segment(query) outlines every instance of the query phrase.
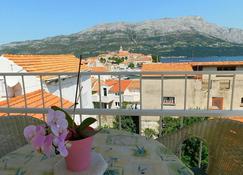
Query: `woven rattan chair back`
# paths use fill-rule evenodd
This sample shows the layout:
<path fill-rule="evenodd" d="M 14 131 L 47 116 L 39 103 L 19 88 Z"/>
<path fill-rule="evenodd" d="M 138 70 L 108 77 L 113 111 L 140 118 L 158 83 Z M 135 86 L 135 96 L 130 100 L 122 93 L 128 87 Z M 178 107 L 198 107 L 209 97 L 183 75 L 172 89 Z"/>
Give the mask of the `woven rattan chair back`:
<path fill-rule="evenodd" d="M 32 117 L 26 116 L 7 116 L 5 117 L 0 117 L 0 157 L 1 157 L 10 152 L 15 150 L 24 145 L 27 143 L 23 135 L 23 131 L 25 127 L 31 124 L 40 124 L 43 122 L 42 121 Z"/>
<path fill-rule="evenodd" d="M 197 137 L 203 140 L 207 144 L 209 153 L 209 160 L 208 165 L 207 174 L 212 175 L 238 175 L 243 174 L 243 123 L 241 122 L 231 120 L 227 119 L 208 119 L 210 120 L 203 121 L 181 129 L 172 134 L 160 137 L 157 140 L 163 144 L 168 148 L 174 153 L 178 155 L 180 147 L 183 142 L 189 138 L 193 137 Z"/>

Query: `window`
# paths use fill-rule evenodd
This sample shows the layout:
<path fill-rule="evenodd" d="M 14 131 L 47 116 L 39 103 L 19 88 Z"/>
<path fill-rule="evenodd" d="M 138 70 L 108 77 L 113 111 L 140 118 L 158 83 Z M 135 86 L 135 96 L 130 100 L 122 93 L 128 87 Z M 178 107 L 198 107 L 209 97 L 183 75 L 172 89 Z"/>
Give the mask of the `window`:
<path fill-rule="evenodd" d="M 222 90 L 226 89 L 230 89 L 230 80 L 222 80 L 218 83 L 220 84 L 220 89 Z"/>
<path fill-rule="evenodd" d="M 203 70 L 203 66 L 193 66 L 193 70 L 196 71 L 202 71 Z"/>
<path fill-rule="evenodd" d="M 236 69 L 236 67 L 234 66 L 220 66 L 222 67 L 217 67 L 217 71 L 235 71 Z"/>
<path fill-rule="evenodd" d="M 103 88 L 104 97 L 105 96 L 107 96 L 107 88 Z"/>
<path fill-rule="evenodd" d="M 120 103 L 119 102 L 115 102 L 115 106 L 120 106 Z"/>
<path fill-rule="evenodd" d="M 224 98 L 222 97 L 212 97 L 212 105 L 213 109 L 215 109 L 222 110 L 223 108 L 223 104 Z"/>
<path fill-rule="evenodd" d="M 166 105 L 175 105 L 175 97 L 163 97 L 163 104 Z"/>
<path fill-rule="evenodd" d="M 105 109 L 109 109 L 109 104 L 107 103 L 102 103 L 102 108 Z"/>
<path fill-rule="evenodd" d="M 241 99 L 241 104 L 243 104 L 243 96 Z"/>

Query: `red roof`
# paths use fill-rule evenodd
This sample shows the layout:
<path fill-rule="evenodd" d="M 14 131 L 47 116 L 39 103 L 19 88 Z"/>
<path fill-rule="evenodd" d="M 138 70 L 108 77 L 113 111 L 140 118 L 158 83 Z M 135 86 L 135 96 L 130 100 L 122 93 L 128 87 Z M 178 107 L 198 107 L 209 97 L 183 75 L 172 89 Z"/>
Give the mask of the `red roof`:
<path fill-rule="evenodd" d="M 243 122 L 243 117 L 229 117 L 230 120 L 235 120 L 236 121 Z"/>
<path fill-rule="evenodd" d="M 106 67 L 102 66 L 98 66 L 100 67 L 90 67 L 92 72 L 107 72 L 108 71 Z"/>
<path fill-rule="evenodd" d="M 98 80 L 96 79 L 92 79 L 92 91 L 97 92 L 99 91 L 99 86 L 100 88 Z M 100 81 L 101 85 L 101 86 L 105 86 L 107 84 L 102 80 Z"/>
<path fill-rule="evenodd" d="M 7 58 L 7 59 L 12 61 L 19 66 L 24 67 L 22 68 L 28 72 L 76 72 L 78 71 L 79 63 L 79 59 L 73 55 L 69 54 L 51 55 L 20 55 L 8 54 L 4 54 L 3 57 Z M 82 65 L 81 68 L 82 71 L 87 71 L 88 69 L 87 65 Z M 53 78 L 53 76 L 44 76 L 43 79 L 46 80 Z"/>
<path fill-rule="evenodd" d="M 127 88 L 131 90 L 139 90 L 140 88 L 140 80 L 131 80 L 131 82 L 128 86 Z"/>
<path fill-rule="evenodd" d="M 243 61 L 218 61 L 216 62 L 191 62 L 189 63 L 193 66 L 241 66 L 243 65 Z"/>
<path fill-rule="evenodd" d="M 152 64 L 143 64 L 142 69 L 142 71 L 193 71 L 192 67 L 190 63 L 154 63 Z"/>
<path fill-rule="evenodd" d="M 43 107 L 42 100 L 42 91 L 40 90 L 39 90 L 29 93 L 26 94 L 27 107 L 30 108 L 41 108 Z M 45 106 L 47 108 L 49 108 L 54 105 L 57 106 L 61 106 L 60 101 L 61 101 L 60 97 L 54 95 L 50 93 L 43 91 Z M 25 100 L 24 95 L 20 95 L 22 96 L 17 96 L 9 99 L 10 108 L 11 107 L 17 108 L 21 108 L 25 107 Z M 70 108 L 73 104 L 73 103 L 67 100 L 63 99 L 62 98 L 64 108 Z M 36 118 L 42 119 L 42 114 L 28 114 L 26 115 L 32 116 Z M 7 107 L 7 102 L 6 100 L 0 102 L 0 107 Z M 5 116 L 8 114 L 4 113 L 0 113 L 0 116 Z M 19 114 L 10 114 L 13 115 L 21 115 Z"/>
<path fill-rule="evenodd" d="M 106 83 L 108 86 L 112 86 L 112 89 L 111 87 L 110 92 L 117 93 L 119 92 L 119 80 L 107 80 Z M 128 86 L 131 82 L 131 80 L 121 80 L 121 92 L 124 92 Z"/>

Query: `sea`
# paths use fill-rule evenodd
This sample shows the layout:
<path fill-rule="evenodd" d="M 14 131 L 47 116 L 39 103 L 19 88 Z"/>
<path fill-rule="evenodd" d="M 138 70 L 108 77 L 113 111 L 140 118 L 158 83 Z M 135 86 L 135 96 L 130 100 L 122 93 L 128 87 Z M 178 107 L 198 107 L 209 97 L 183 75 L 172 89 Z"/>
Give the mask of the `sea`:
<path fill-rule="evenodd" d="M 169 58 L 170 57 L 166 58 L 162 58 L 161 57 L 160 62 L 167 63 L 171 63 L 188 62 L 211 62 L 228 61 L 243 61 L 243 56 L 214 56 L 212 57 L 192 57 L 188 58 L 187 57 L 185 58 L 181 57 L 175 58 L 177 57 Z"/>

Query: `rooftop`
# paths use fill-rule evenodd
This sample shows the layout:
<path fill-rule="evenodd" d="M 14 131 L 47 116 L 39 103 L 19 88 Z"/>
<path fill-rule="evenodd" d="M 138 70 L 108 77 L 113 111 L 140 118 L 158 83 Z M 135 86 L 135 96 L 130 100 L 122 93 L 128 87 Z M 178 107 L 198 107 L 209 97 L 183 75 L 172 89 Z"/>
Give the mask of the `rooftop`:
<path fill-rule="evenodd" d="M 143 64 L 142 69 L 142 71 L 191 71 L 193 70 L 191 64 L 189 63 L 154 63 L 150 64 Z"/>
<path fill-rule="evenodd" d="M 95 67 L 90 67 L 91 71 L 94 72 L 107 72 L 108 70 L 106 67 L 102 66 L 99 66 Z"/>
<path fill-rule="evenodd" d="M 193 66 L 240 66 L 238 65 L 242 66 L 243 65 L 243 61 L 218 61 L 214 62 L 192 62 L 188 63 L 191 64 Z"/>
<path fill-rule="evenodd" d="M 42 98 L 42 91 L 40 90 L 39 90 L 29 93 L 26 94 L 26 99 L 27 107 L 30 108 L 41 108 L 43 107 Z M 56 106 L 60 106 L 60 97 L 54 95 L 45 91 L 43 91 L 43 92 L 45 107 L 49 108 L 54 105 Z M 25 99 L 24 95 L 20 95 L 22 96 L 18 96 L 10 98 L 9 99 L 9 105 L 10 107 L 23 108 L 25 105 Z M 62 100 L 64 109 L 65 108 L 70 108 L 73 104 L 73 103 L 67 100 L 63 99 Z M 0 107 L 5 107 L 7 106 L 7 102 L 5 99 L 4 101 L 0 101 Z M 42 119 L 42 114 L 29 114 L 29 115 L 34 117 L 37 118 Z M 2 113 L 0 113 L 0 116 L 5 116 L 8 114 Z M 19 114 L 15 114 L 13 115 L 17 115 Z"/>
<path fill-rule="evenodd" d="M 119 80 L 115 80 L 111 79 L 110 80 L 102 81 L 104 80 L 99 81 L 101 82 L 101 86 L 107 86 L 111 87 L 110 90 L 110 92 L 114 93 L 118 93 L 119 91 Z M 124 92 L 128 87 L 134 80 L 121 80 L 121 92 Z M 99 90 L 99 83 L 97 79 L 92 79 L 92 91 L 98 92 Z M 132 85 L 131 89 L 133 86 L 136 87 L 134 86 L 136 85 Z"/>
<path fill-rule="evenodd" d="M 138 80 L 132 80 L 128 86 L 127 88 L 130 90 L 136 90 L 140 89 L 140 81 Z"/>
<path fill-rule="evenodd" d="M 28 72 L 34 72 L 32 73 L 39 72 L 77 72 L 78 70 L 79 63 L 79 59 L 73 55 L 71 54 L 51 55 L 20 55 L 8 54 L 4 54 L 3 57 L 6 58 L 21 67 Z M 81 69 L 82 71 L 86 71 L 89 70 L 87 66 L 82 64 Z M 46 76 L 42 78 L 46 80 L 47 80 L 51 78 L 51 76 Z"/>

